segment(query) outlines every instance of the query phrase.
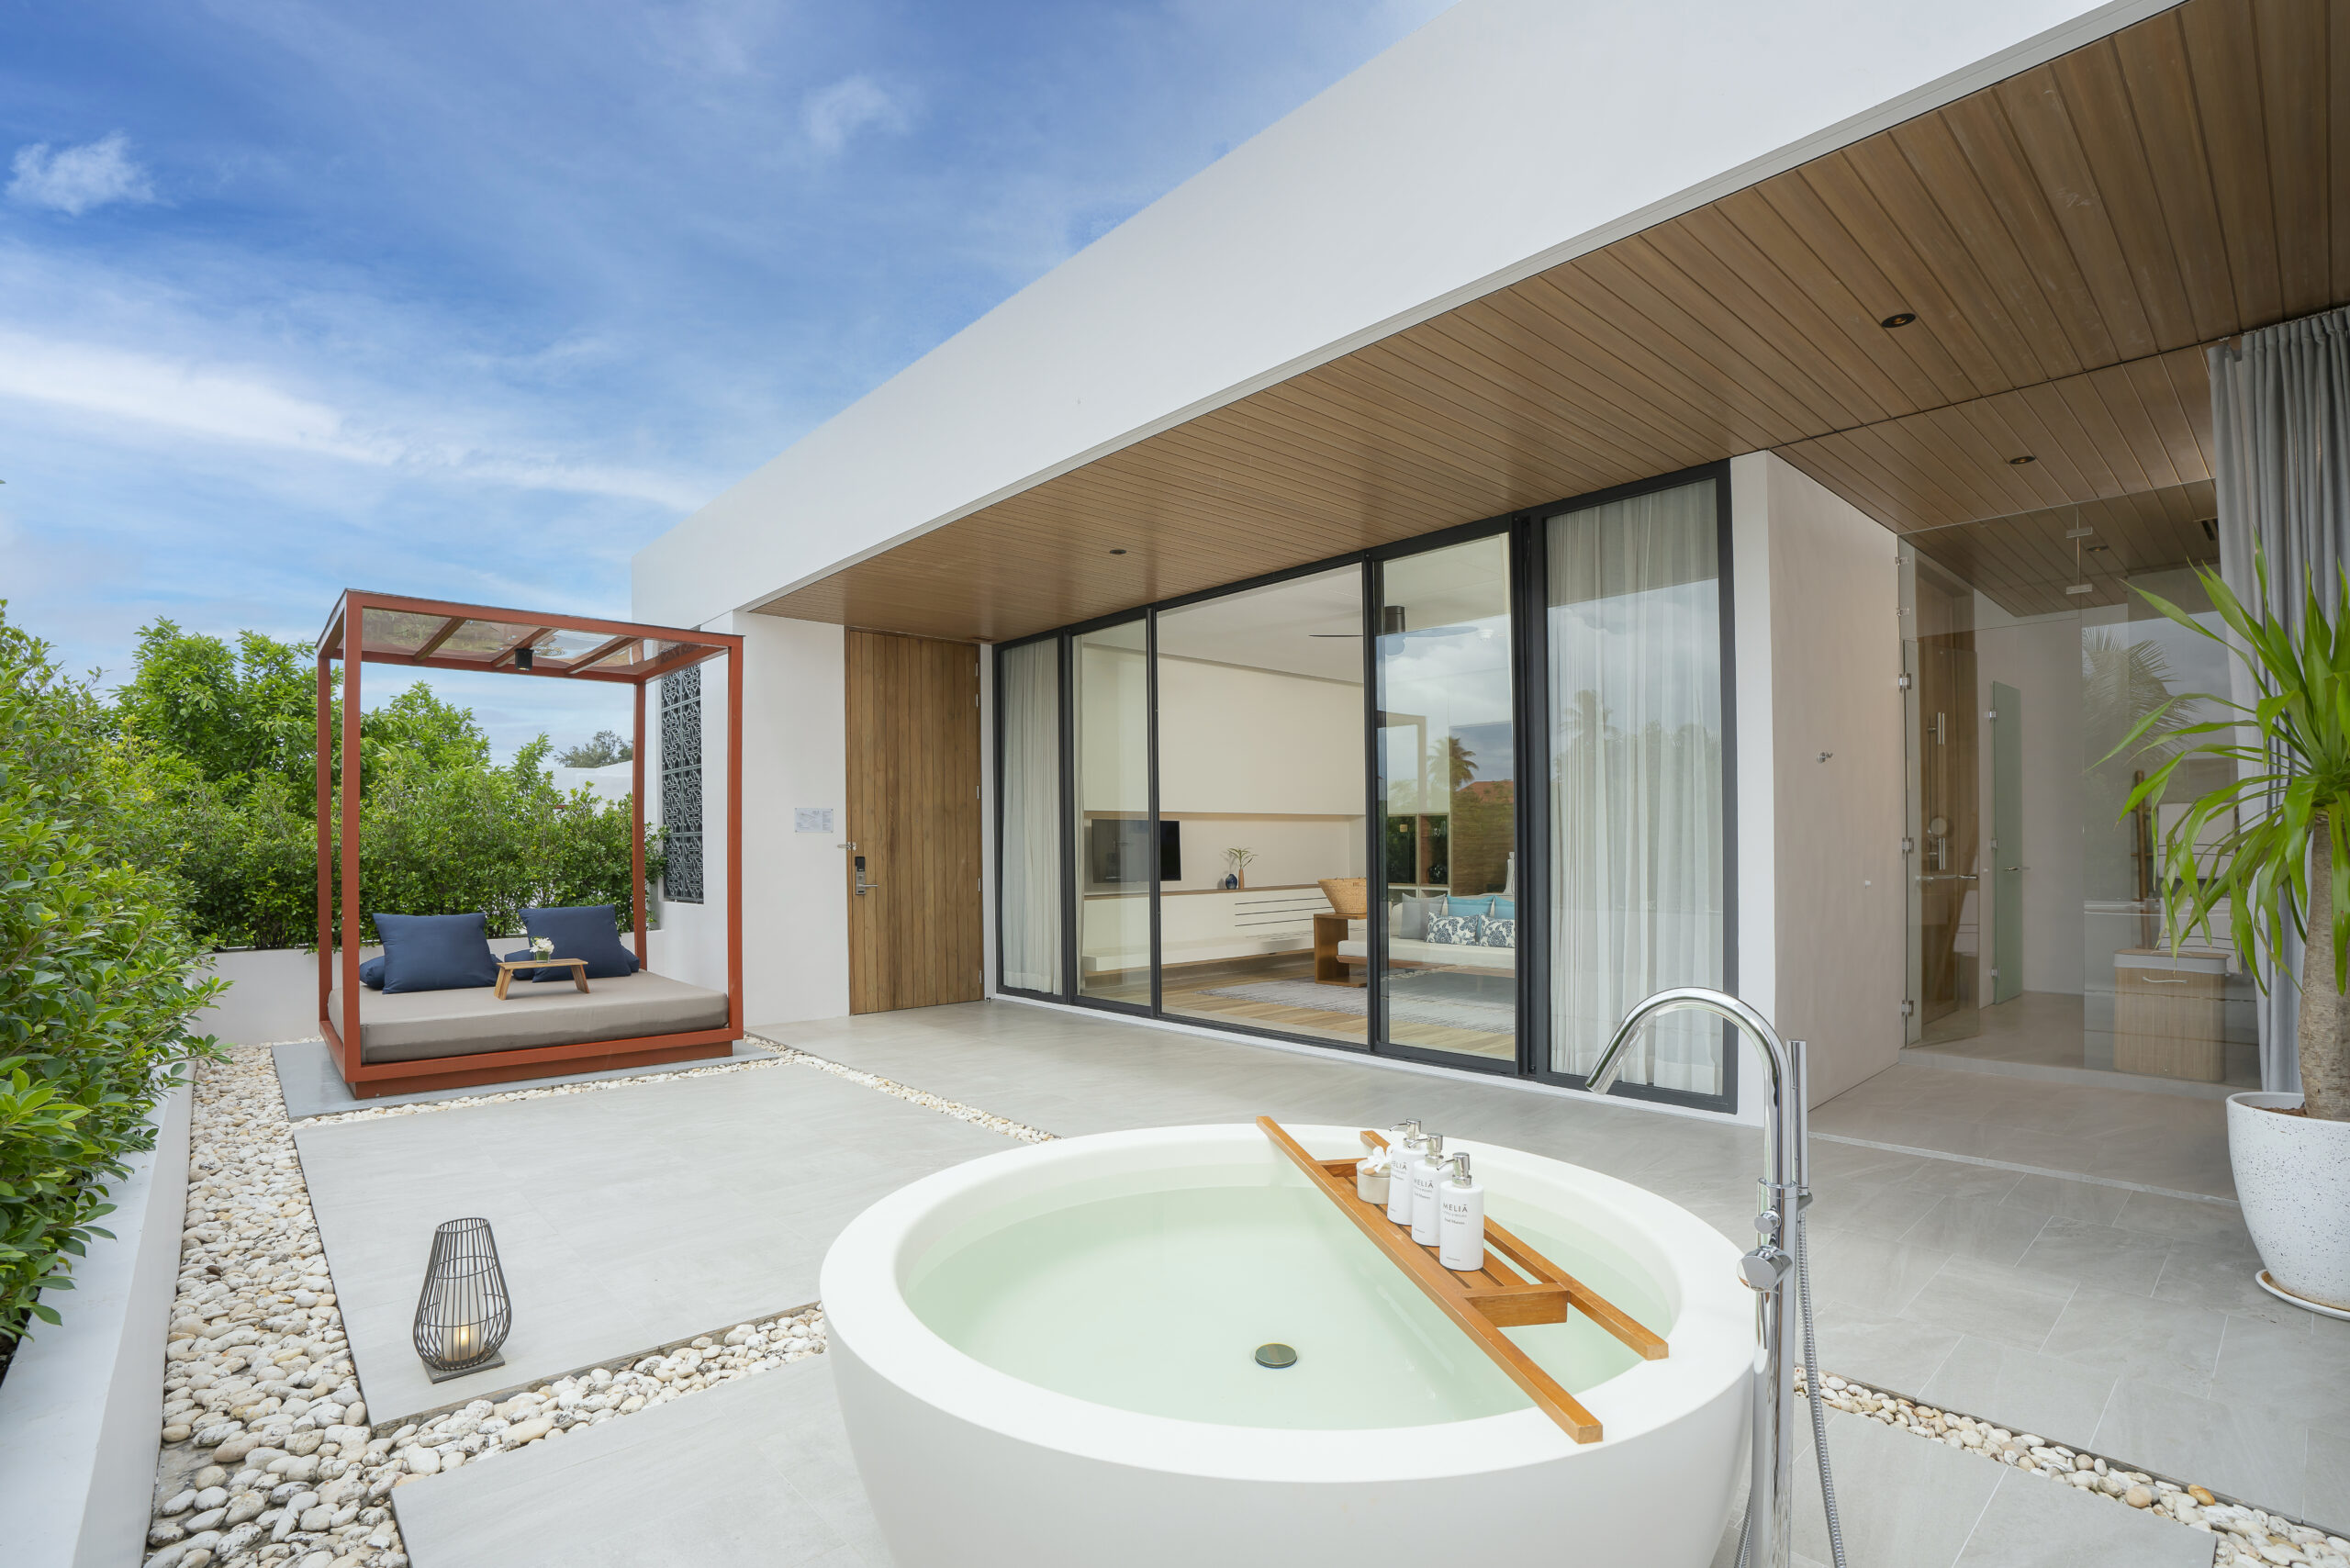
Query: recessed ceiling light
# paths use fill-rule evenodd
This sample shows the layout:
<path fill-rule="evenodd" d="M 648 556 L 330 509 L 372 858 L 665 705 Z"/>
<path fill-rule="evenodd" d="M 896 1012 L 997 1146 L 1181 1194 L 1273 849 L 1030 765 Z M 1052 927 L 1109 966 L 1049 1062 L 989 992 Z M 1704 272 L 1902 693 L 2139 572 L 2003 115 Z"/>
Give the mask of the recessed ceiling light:
<path fill-rule="evenodd" d="M 1889 316 L 1882 319 L 1880 326 L 1887 330 L 1893 330 L 1905 327 L 1915 322 L 1918 319 L 1915 312 L 1902 311 Z"/>
<path fill-rule="evenodd" d="M 2023 454 L 2008 459 L 2009 465 L 2020 466 L 2028 465 L 2036 462 L 2036 456 L 2030 454 Z"/>

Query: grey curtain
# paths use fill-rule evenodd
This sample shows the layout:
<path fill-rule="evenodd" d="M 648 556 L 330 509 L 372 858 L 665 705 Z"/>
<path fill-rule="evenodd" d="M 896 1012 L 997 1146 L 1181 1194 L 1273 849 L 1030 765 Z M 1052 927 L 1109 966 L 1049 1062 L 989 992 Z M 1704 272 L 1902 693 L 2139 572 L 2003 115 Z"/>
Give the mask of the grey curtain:
<path fill-rule="evenodd" d="M 2273 605 L 2292 626 L 2300 624 L 2307 585 L 2315 582 L 2322 594 L 2340 579 L 2350 527 L 2350 309 L 2340 309 L 2250 332 L 2210 350 L 2221 571 L 2229 587 L 2249 604 L 2256 593 L 2255 553 L 2265 558 Z M 2292 984 L 2271 974 L 2257 1003 L 2263 1088 L 2273 1092 L 2298 1092 L 2298 995 Z M 2288 934 L 2287 958 L 2298 971 L 2300 954 Z"/>

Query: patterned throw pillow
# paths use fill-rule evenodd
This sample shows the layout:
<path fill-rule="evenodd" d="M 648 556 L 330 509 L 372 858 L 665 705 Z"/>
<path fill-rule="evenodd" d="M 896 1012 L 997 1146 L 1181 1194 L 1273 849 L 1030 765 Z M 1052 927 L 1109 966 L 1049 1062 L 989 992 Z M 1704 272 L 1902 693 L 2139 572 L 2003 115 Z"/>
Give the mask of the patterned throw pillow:
<path fill-rule="evenodd" d="M 1429 918 L 1427 924 L 1427 940 L 1432 944 L 1473 946 L 1478 944 L 1477 921 L 1467 916 L 1441 915 Z"/>
<path fill-rule="evenodd" d="M 1515 948 L 1515 918 L 1486 917 L 1479 921 L 1479 943 L 1486 947 Z"/>

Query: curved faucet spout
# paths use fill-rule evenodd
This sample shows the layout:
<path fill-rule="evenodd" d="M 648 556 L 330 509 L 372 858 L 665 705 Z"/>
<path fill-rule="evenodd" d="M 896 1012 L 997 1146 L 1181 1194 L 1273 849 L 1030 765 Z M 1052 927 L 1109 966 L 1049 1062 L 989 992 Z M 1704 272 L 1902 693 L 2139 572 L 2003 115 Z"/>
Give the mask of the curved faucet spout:
<path fill-rule="evenodd" d="M 1793 1437 L 1793 1348 L 1785 1292 L 1800 1207 L 1807 1198 L 1807 1051 L 1803 1040 L 1783 1040 L 1766 1018 L 1740 998 L 1708 988 L 1682 986 L 1643 999 L 1626 1015 L 1590 1071 L 1585 1088 L 1605 1094 L 1620 1081 L 1633 1037 L 1652 1019 L 1668 1012 L 1694 1010 L 1725 1019 L 1755 1046 L 1768 1068 L 1770 1109 L 1765 1120 L 1765 1175 L 1756 1226 L 1762 1241 L 1740 1260 L 1741 1278 L 1756 1292 L 1758 1340 L 1750 1495 L 1750 1538 L 1756 1563 L 1779 1568 L 1788 1560 Z"/>
<path fill-rule="evenodd" d="M 1648 996 L 1627 1014 L 1592 1070 L 1584 1086 L 1592 1092 L 1604 1094 L 1615 1088 L 1628 1061 L 1631 1041 L 1651 1020 L 1667 1012 L 1694 1010 L 1711 1014 L 1733 1025 L 1762 1055 L 1770 1076 L 1771 1114 L 1765 1120 L 1765 1180 L 1774 1189 L 1765 1201 L 1791 1185 L 1801 1186 L 1807 1176 L 1801 1146 L 1802 1094 L 1789 1092 L 1797 1069 L 1794 1058 L 1803 1043 L 1784 1041 L 1768 1020 L 1741 998 L 1710 988 L 1690 986 L 1669 989 Z"/>

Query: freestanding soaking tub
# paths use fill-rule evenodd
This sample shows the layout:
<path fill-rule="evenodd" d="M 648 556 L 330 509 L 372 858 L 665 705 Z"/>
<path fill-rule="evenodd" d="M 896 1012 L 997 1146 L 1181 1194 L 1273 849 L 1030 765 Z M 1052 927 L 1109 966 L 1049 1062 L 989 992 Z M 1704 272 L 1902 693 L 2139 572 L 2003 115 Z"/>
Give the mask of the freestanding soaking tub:
<path fill-rule="evenodd" d="M 1360 1568 L 1391 1560 L 1703 1566 L 1713 1557 L 1741 1478 L 1755 1335 L 1753 1296 L 1738 1280 L 1739 1249 L 1687 1211 L 1638 1187 L 1571 1164 L 1467 1142 L 1493 1217 L 1670 1341 L 1666 1359 L 1645 1362 L 1586 1318 L 1509 1332 L 1602 1422 L 1604 1440 L 1578 1445 L 1539 1411 L 1253 1125 L 1165 1128 L 1066 1139 L 983 1158 L 910 1184 L 854 1219 L 827 1254 L 821 1281 L 840 1401 L 859 1470 L 899 1568 L 1139 1564 Z M 1360 1153 L 1355 1127 L 1291 1126 L 1317 1159 Z M 1270 1341 L 1295 1347 L 1296 1365 L 1268 1371 L 1254 1357 Z"/>

